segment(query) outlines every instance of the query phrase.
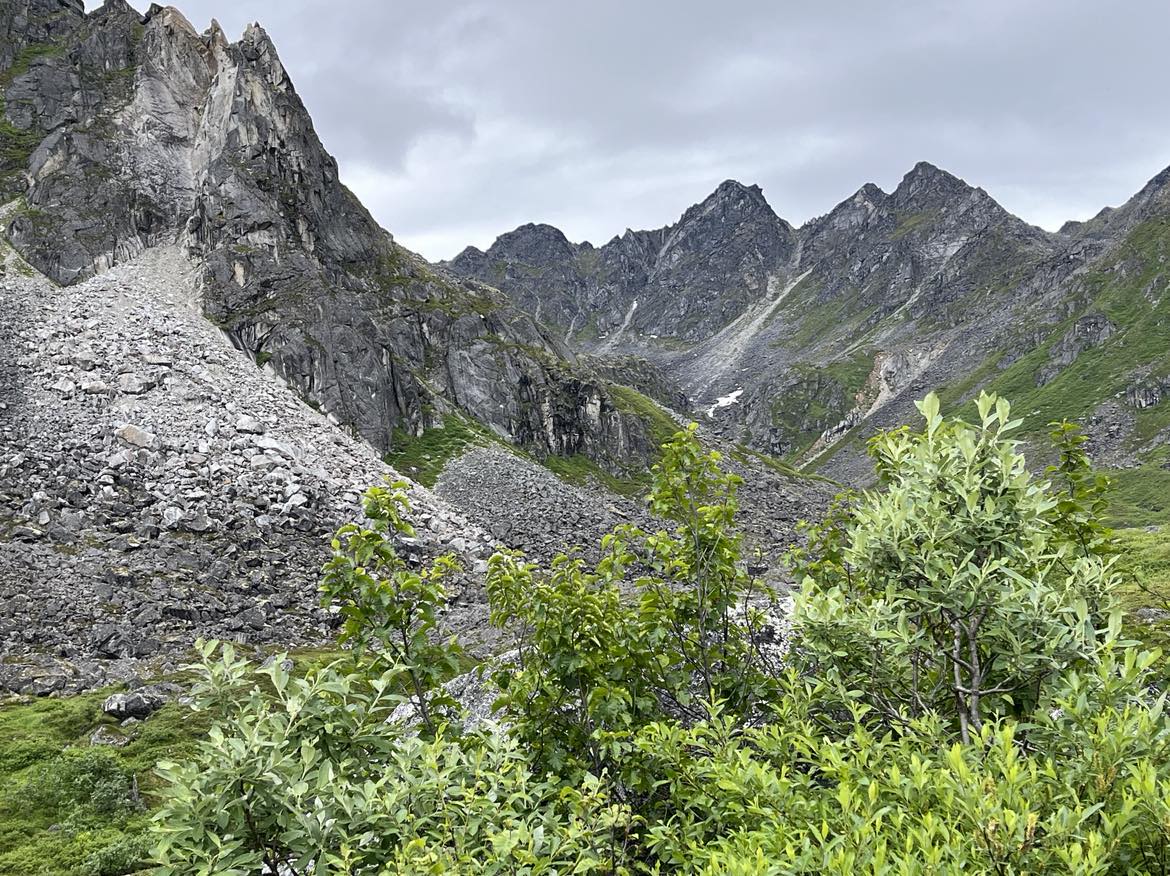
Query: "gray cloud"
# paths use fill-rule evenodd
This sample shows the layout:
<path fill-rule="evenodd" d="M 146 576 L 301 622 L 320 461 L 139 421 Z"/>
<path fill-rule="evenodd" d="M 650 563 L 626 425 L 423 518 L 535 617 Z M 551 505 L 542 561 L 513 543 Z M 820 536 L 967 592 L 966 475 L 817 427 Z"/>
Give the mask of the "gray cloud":
<path fill-rule="evenodd" d="M 469 242 L 485 247 L 497 234 L 525 221 L 551 221 L 575 239 L 603 240 L 629 227 L 654 227 L 670 222 L 727 176 L 760 184 L 777 212 L 796 224 L 826 211 L 868 180 L 889 190 L 917 160 L 929 160 L 983 187 L 1014 213 L 1049 228 L 1124 200 L 1170 161 L 1170 118 L 1164 40 L 1170 29 L 1170 5 L 1161 0 L 1106 4 L 1093 0 L 984 0 L 966 3 L 756 0 L 561 3 L 544 0 L 395 0 L 181 0 L 181 9 L 200 28 L 215 15 L 231 36 L 256 19 L 270 32 L 329 149 L 338 157 L 344 178 L 396 237 L 431 258 L 449 257 Z"/>

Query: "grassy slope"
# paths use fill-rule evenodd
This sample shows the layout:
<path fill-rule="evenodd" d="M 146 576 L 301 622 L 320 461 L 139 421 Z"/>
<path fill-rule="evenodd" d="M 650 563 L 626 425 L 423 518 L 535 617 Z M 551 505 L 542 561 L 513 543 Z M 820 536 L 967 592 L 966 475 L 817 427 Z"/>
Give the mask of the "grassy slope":
<path fill-rule="evenodd" d="M 128 858 L 123 850 L 137 838 L 141 847 L 158 784 L 153 775 L 154 763 L 163 758 L 181 758 L 193 751 L 195 741 L 205 728 L 187 709 L 170 704 L 125 734 L 131 739 L 124 747 L 97 746 L 93 749 L 110 753 L 119 768 L 136 781 L 143 808 L 129 807 L 119 812 L 87 812 L 83 793 L 74 801 L 79 811 L 71 814 L 61 803 L 43 799 L 41 787 L 74 780 L 66 753 L 90 750 L 89 737 L 99 727 L 118 734 L 125 732 L 100 707 L 108 691 L 61 699 L 44 699 L 32 703 L 0 705 L 0 822 L 0 875 L 8 876 L 66 876 L 93 873 L 115 875 L 133 870 L 113 862 L 104 869 L 97 865 L 103 856 Z"/>
<path fill-rule="evenodd" d="M 1054 346 L 1076 320 L 1072 316 L 1058 327 L 1043 344 L 1015 362 L 991 380 L 989 388 L 1012 400 L 1014 408 L 1025 417 L 1025 427 L 1038 432 L 1052 420 L 1082 418 L 1102 402 L 1119 394 L 1136 381 L 1134 371 L 1149 365 L 1152 377 L 1163 377 L 1170 373 L 1170 294 L 1145 294 L 1161 275 L 1163 284 L 1154 291 L 1164 291 L 1170 259 L 1170 219 L 1157 218 L 1139 225 L 1121 246 L 1115 259 L 1084 278 L 1087 306 L 1084 312 L 1101 312 L 1117 326 L 1117 332 L 1099 347 L 1085 350 L 1051 382 L 1037 387 L 1036 375 L 1049 360 Z M 1170 423 L 1170 405 L 1158 405 L 1138 413 L 1138 438 L 1147 438 Z"/>
<path fill-rule="evenodd" d="M 1170 651 L 1170 525 L 1150 531 L 1133 529 L 1120 530 L 1117 534 L 1121 549 L 1118 566 L 1125 580 L 1119 594 L 1121 606 L 1126 613 L 1127 629 L 1131 636 L 1151 645 Z M 1146 619 L 1136 614 L 1141 609 L 1153 610 L 1153 617 L 1148 610 Z M 1159 612 L 1167 612 L 1167 617 L 1161 617 Z"/>
<path fill-rule="evenodd" d="M 459 415 L 452 414 L 445 417 L 442 426 L 425 430 L 421 436 L 413 436 L 401 431 L 395 434 L 395 449 L 385 455 L 384 461 L 400 473 L 428 487 L 433 487 L 443 469 L 449 461 L 474 446 L 486 446 L 499 441 L 490 430 Z"/>

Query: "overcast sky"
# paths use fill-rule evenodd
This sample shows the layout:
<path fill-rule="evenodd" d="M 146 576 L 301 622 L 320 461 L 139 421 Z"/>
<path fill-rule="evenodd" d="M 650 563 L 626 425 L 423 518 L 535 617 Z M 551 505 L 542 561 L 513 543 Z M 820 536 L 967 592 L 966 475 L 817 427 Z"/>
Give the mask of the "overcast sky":
<path fill-rule="evenodd" d="M 601 243 L 626 229 L 667 225 L 726 178 L 760 184 L 774 209 L 795 225 L 827 211 L 869 180 L 889 191 L 917 160 L 928 160 L 985 189 L 1011 211 L 1048 229 L 1123 201 L 1170 162 L 1170 2 L 1166 0 L 934 0 L 800 0 L 621 0 L 185 0 L 178 5 L 199 30 L 215 16 L 233 39 L 254 19 L 269 31 L 328 149 L 338 158 L 343 178 L 399 241 L 432 259 L 450 258 L 468 243 L 486 247 L 500 233 L 530 220 L 554 223 L 572 239 Z"/>

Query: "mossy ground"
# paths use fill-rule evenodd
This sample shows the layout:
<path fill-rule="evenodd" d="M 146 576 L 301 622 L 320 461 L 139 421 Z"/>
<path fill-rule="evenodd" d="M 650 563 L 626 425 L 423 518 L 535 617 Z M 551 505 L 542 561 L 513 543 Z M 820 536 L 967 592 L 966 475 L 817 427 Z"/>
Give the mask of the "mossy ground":
<path fill-rule="evenodd" d="M 115 688 L 70 697 L 0 702 L 0 876 L 119 876 L 140 871 L 149 872 L 143 860 L 150 841 L 147 832 L 151 812 L 159 803 L 160 784 L 153 771 L 159 760 L 182 760 L 193 755 L 199 740 L 209 727 L 207 718 L 179 704 L 169 704 L 138 724 L 125 728 L 102 711 L 102 703 Z M 95 808 L 82 792 L 64 801 L 44 794 L 44 785 L 81 786 L 76 777 L 76 760 L 95 756 L 129 780 L 140 802 L 115 811 L 107 807 Z M 337 646 L 298 649 L 289 653 L 297 675 L 338 658 Z M 90 738 L 97 729 L 127 738 L 125 746 L 91 745 Z"/>
<path fill-rule="evenodd" d="M 182 758 L 193 752 L 195 741 L 206 728 L 198 718 L 179 705 L 168 705 L 130 730 L 123 730 L 115 720 L 102 713 L 101 705 L 109 690 L 67 698 L 0 705 L 0 835 L 0 875 L 5 876 L 77 876 L 82 873 L 109 876 L 136 871 L 147 843 L 145 833 L 159 787 L 152 771 L 158 759 Z M 89 750 L 106 752 L 137 787 L 142 805 L 115 811 L 109 809 L 87 812 L 83 819 L 44 797 L 37 785 L 54 782 L 70 769 L 69 754 Z M 98 728 L 130 738 L 124 747 L 90 746 L 89 738 Z M 88 800 L 73 801 L 80 811 L 87 809 Z"/>
<path fill-rule="evenodd" d="M 634 472 L 624 475 L 616 475 L 608 471 L 585 455 L 577 454 L 572 456 L 551 456 L 541 461 L 544 466 L 566 482 L 579 486 L 586 486 L 592 483 L 598 483 L 616 494 L 628 497 L 640 497 L 648 491 L 650 482 L 648 467 L 641 472 Z"/>
<path fill-rule="evenodd" d="M 1134 529 L 1118 530 L 1117 536 L 1121 550 L 1117 566 L 1123 577 L 1123 582 L 1118 593 L 1120 603 L 1125 615 L 1127 634 L 1145 644 L 1162 648 L 1164 652 L 1170 653 L 1170 524 L 1154 529 Z M 1146 617 L 1139 617 L 1137 611 L 1147 608 Z"/>
<path fill-rule="evenodd" d="M 384 461 L 402 474 L 429 487 L 433 487 L 446 464 L 473 446 L 487 446 L 500 441 L 487 428 L 474 423 L 461 416 L 452 414 L 445 417 L 441 426 L 428 429 L 419 436 L 413 436 L 401 430 L 396 432 L 394 438 L 395 448 L 385 455 Z"/>

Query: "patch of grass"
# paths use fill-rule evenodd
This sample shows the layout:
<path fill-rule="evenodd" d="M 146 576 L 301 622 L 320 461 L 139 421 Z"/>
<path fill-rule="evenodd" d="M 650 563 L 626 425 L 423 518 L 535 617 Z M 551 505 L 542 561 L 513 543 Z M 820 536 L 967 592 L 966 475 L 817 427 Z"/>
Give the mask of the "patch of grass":
<path fill-rule="evenodd" d="M 158 783 L 152 772 L 158 760 L 189 755 L 207 725 L 182 706 L 168 705 L 132 729 L 123 729 L 100 709 L 108 690 L 73 697 L 12 703 L 0 706 L 0 876 L 80 876 L 136 872 L 144 863 L 149 808 L 157 803 Z M 99 728 L 131 738 L 124 747 L 90 746 L 89 736 Z"/>
<path fill-rule="evenodd" d="M 774 394 L 771 405 L 772 425 L 783 433 L 788 447 L 786 456 L 792 460 L 805 452 L 821 435 L 825 430 L 837 425 L 857 403 L 857 395 L 862 390 L 873 367 L 872 354 L 859 350 L 850 357 L 819 367 L 804 365 L 792 369 L 800 377 Z"/>
<path fill-rule="evenodd" d="M 575 332 L 575 339 L 580 343 L 595 341 L 599 338 L 599 329 L 597 321 L 596 314 L 592 312 L 585 326 Z"/>
<path fill-rule="evenodd" d="M 1170 470 L 1161 466 L 1166 460 L 1167 449 L 1163 448 L 1151 456 L 1149 461 L 1138 467 L 1107 472 L 1112 479 L 1110 494 L 1110 517 L 1113 525 L 1124 527 L 1140 527 L 1164 524 L 1170 517 Z"/>
<path fill-rule="evenodd" d="M 1170 652 L 1170 617 L 1141 617 L 1136 613 L 1142 609 L 1170 611 L 1170 526 L 1164 526 L 1155 530 L 1125 529 L 1116 532 L 1121 549 L 1117 567 L 1122 576 L 1122 583 L 1116 595 L 1125 614 L 1125 629 L 1127 634 L 1151 647 L 1158 647 Z"/>
<path fill-rule="evenodd" d="M 145 871 L 150 841 L 147 832 L 151 812 L 161 803 L 161 783 L 154 772 L 158 760 L 189 760 L 211 725 L 208 717 L 177 703 L 168 704 L 145 720 L 126 728 L 102 711 L 102 703 L 114 688 L 67 697 L 0 702 L 0 876 L 118 876 Z M 335 645 L 289 650 L 294 675 L 301 676 L 336 659 L 341 653 Z M 90 738 L 97 729 L 129 740 L 122 746 L 91 745 Z"/>
<path fill-rule="evenodd" d="M 655 446 L 660 446 L 670 440 L 682 427 L 662 406 L 642 393 L 628 386 L 610 383 L 607 389 L 616 409 L 624 413 L 635 416 L 645 424 L 648 436 Z"/>
<path fill-rule="evenodd" d="M 619 495 L 630 497 L 639 497 L 647 492 L 650 480 L 648 471 L 644 470 L 637 474 L 618 476 L 607 471 L 587 456 L 580 454 L 570 456 L 551 456 L 540 461 L 544 466 L 566 482 L 579 486 L 587 486 L 594 482 Z"/>
<path fill-rule="evenodd" d="M 740 444 L 729 453 L 733 458 L 745 465 L 761 464 L 770 469 L 789 478 L 824 482 L 836 485 L 838 482 L 819 474 L 802 471 L 785 462 L 774 457 L 756 450 L 744 444 Z"/>
<path fill-rule="evenodd" d="M 898 224 L 890 236 L 892 240 L 897 241 L 910 234 L 917 229 L 934 221 L 937 217 L 937 213 L 933 211 L 922 211 L 898 216 Z"/>
<path fill-rule="evenodd" d="M 478 425 L 459 415 L 452 414 L 445 417 L 442 426 L 426 429 L 421 436 L 413 436 L 403 430 L 395 430 L 394 439 L 395 448 L 384 456 L 384 461 L 402 474 L 428 487 L 432 487 L 448 462 L 473 446 L 486 446 L 491 443 L 501 443 L 486 427 Z"/>
<path fill-rule="evenodd" d="M 0 88 L 6 87 L 18 78 L 26 74 L 35 60 L 42 58 L 63 56 L 65 49 L 63 45 L 51 43 L 33 43 L 24 47 L 16 56 L 11 66 L 4 71 L 0 73 Z"/>

